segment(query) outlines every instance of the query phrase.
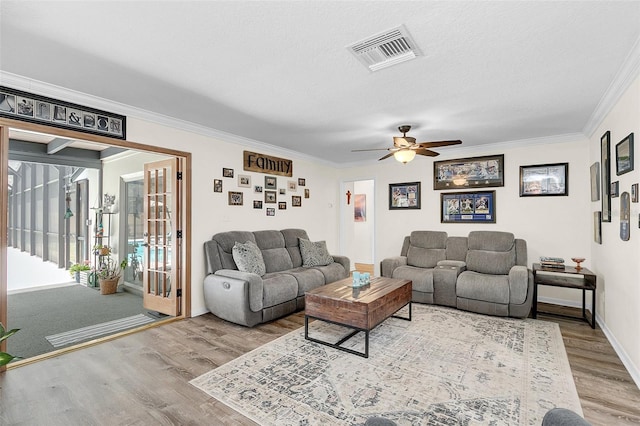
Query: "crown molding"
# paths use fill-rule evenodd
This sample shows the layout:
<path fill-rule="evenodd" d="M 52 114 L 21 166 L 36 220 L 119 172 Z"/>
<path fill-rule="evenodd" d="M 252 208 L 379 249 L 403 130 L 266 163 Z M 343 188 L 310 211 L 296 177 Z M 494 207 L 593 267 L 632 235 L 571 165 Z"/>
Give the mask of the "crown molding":
<path fill-rule="evenodd" d="M 106 99 L 70 89 L 0 70 L 0 85 L 44 96 L 119 114 L 160 125 L 216 139 L 255 150 L 267 150 L 271 154 L 282 155 L 325 165 L 334 168 L 340 167 L 335 163 L 321 159 L 295 151 L 279 147 L 263 142 L 211 128 L 184 120 L 179 119 Z"/>
<path fill-rule="evenodd" d="M 630 51 L 615 77 L 605 92 L 588 121 L 583 129 L 583 133 L 590 138 L 604 120 L 606 116 L 613 108 L 636 78 L 640 75 L 640 36 Z"/>

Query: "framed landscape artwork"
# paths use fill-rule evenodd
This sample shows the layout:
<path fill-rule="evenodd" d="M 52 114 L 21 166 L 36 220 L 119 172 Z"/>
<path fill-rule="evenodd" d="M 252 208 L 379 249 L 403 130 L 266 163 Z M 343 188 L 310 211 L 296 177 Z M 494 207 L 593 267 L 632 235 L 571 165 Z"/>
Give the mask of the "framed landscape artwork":
<path fill-rule="evenodd" d="M 492 155 L 479 157 L 467 158 L 434 162 L 434 190 L 440 190 L 445 189 L 468 188 L 495 187 L 504 186 L 504 155 Z"/>
<path fill-rule="evenodd" d="M 520 197 L 531 196 L 568 196 L 568 163 L 557 163 L 555 164 L 549 164 L 525 166 L 520 166 Z"/>
<path fill-rule="evenodd" d="M 611 197 L 610 188 L 611 184 L 610 165 L 610 131 L 607 131 L 601 138 L 601 181 L 602 185 L 601 198 L 602 202 L 601 221 L 604 222 L 611 222 Z"/>
<path fill-rule="evenodd" d="M 594 241 L 599 244 L 602 244 L 601 223 L 601 213 L 600 211 L 596 211 L 595 213 L 594 211 Z"/>
<path fill-rule="evenodd" d="M 629 172 L 634 170 L 634 155 L 633 142 L 634 140 L 633 133 L 629 135 L 616 145 L 616 175 L 621 175 Z"/>
<path fill-rule="evenodd" d="M 495 191 L 479 191 L 475 192 L 467 192 L 441 193 L 441 223 L 496 223 L 496 200 Z"/>
<path fill-rule="evenodd" d="M 421 209 L 421 192 L 420 190 L 421 182 L 411 182 L 409 183 L 401 183 L 389 184 L 389 210 L 417 209 Z"/>

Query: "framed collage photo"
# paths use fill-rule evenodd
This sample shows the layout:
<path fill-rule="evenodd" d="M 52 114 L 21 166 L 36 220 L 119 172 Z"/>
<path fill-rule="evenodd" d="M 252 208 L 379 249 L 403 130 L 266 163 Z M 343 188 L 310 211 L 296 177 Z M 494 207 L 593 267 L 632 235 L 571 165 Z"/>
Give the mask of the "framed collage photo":
<path fill-rule="evenodd" d="M 504 186 L 504 155 L 497 155 L 467 158 L 458 159 L 434 162 L 434 190 L 492 187 Z"/>
<path fill-rule="evenodd" d="M 441 223 L 496 223 L 496 191 L 478 191 L 476 192 L 467 192 L 441 193 Z"/>
<path fill-rule="evenodd" d="M 0 85 L 0 116 L 40 124 L 119 139 L 126 140 L 126 117 L 121 115 L 34 94 L 6 87 Z"/>
<path fill-rule="evenodd" d="M 389 184 L 389 210 L 417 209 L 421 209 L 421 192 L 420 188 L 421 184 L 420 182 L 413 182 L 409 183 L 401 183 Z"/>

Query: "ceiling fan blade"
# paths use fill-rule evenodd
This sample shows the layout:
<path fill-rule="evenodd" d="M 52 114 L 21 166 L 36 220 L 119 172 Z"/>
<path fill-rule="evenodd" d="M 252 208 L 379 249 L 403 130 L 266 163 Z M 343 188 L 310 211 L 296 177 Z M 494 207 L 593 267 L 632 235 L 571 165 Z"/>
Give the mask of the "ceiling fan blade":
<path fill-rule="evenodd" d="M 371 151 L 388 150 L 391 148 L 376 148 L 374 149 L 359 149 L 351 150 L 351 152 L 358 152 Z"/>
<path fill-rule="evenodd" d="M 415 150 L 416 154 L 426 156 L 434 157 L 439 155 L 439 153 L 423 148 L 419 148 Z"/>
<path fill-rule="evenodd" d="M 380 158 L 378 161 L 380 161 L 390 157 L 394 155 L 394 152 L 390 152 L 390 153 Z"/>
<path fill-rule="evenodd" d="M 423 148 L 441 147 L 444 146 L 457 145 L 462 143 L 462 141 L 460 140 L 451 140 L 447 141 L 442 141 L 422 142 L 418 144 L 418 145 Z"/>

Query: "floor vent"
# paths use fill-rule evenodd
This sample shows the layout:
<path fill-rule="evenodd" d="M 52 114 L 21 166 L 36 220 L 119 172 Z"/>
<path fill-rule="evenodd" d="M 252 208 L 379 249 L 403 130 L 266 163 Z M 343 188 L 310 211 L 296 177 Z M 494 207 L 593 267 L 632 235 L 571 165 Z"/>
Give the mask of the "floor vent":
<path fill-rule="evenodd" d="M 416 58 L 419 54 L 416 44 L 411 37 L 404 26 L 400 26 L 375 35 L 347 46 L 347 49 L 353 53 L 370 71 L 376 71 L 403 62 Z"/>

